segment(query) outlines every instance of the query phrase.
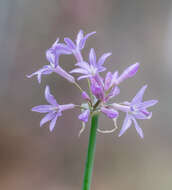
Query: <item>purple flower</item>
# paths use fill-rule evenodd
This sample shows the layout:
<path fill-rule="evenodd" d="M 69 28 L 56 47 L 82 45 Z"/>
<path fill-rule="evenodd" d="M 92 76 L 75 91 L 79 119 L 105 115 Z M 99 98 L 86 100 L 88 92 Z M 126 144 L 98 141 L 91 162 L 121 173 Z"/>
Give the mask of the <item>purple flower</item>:
<path fill-rule="evenodd" d="M 80 30 L 77 35 L 77 37 L 75 41 L 75 43 L 69 38 L 65 37 L 67 38 L 64 38 L 64 40 L 71 53 L 73 53 L 75 56 L 78 62 L 83 61 L 83 59 L 81 55 L 80 50 L 82 50 L 85 46 L 86 40 L 91 36 L 96 33 L 95 31 L 87 34 L 84 37 L 84 34 L 82 30 Z"/>
<path fill-rule="evenodd" d="M 78 76 L 78 80 L 85 78 L 89 78 L 94 77 L 100 72 L 102 72 L 106 70 L 106 69 L 103 65 L 105 61 L 111 54 L 112 53 L 106 53 L 101 56 L 98 61 L 97 63 L 96 58 L 95 50 L 93 48 L 90 50 L 89 57 L 89 63 L 82 61 L 77 63 L 77 64 L 75 65 L 79 67 L 74 69 L 73 70 L 69 72 L 72 73 L 77 73 L 82 74 L 79 78 Z"/>
<path fill-rule="evenodd" d="M 42 67 L 42 68 L 35 72 L 30 75 L 27 75 L 28 78 L 30 78 L 36 75 L 39 83 L 41 83 L 41 76 L 44 75 L 48 75 L 54 72 L 58 74 L 69 81 L 69 82 L 74 83 L 75 81 L 74 77 L 67 73 L 63 68 L 59 66 L 59 56 L 62 54 L 70 54 L 70 52 L 66 45 L 62 44 L 63 43 L 58 43 L 59 39 L 58 38 L 54 44 L 53 44 L 51 48 L 46 51 L 46 57 L 50 64 L 51 65 L 46 65 Z"/>
<path fill-rule="evenodd" d="M 158 101 L 156 100 L 151 100 L 142 102 L 143 96 L 145 91 L 147 87 L 147 85 L 146 85 L 144 86 L 143 86 L 132 100 L 130 104 L 130 102 L 124 102 L 124 105 L 120 105 L 115 103 L 113 104 L 112 105 L 114 109 L 120 110 L 126 112 L 126 116 L 124 120 L 123 125 L 119 134 L 119 136 L 123 135 L 126 130 L 131 127 L 132 122 L 134 122 L 135 127 L 137 132 L 142 139 L 144 136 L 142 129 L 139 126 L 136 119 L 150 119 L 152 115 L 152 112 L 148 112 L 147 108 L 155 105 Z"/>
<path fill-rule="evenodd" d="M 51 131 L 53 130 L 56 123 L 57 118 L 62 115 L 62 111 L 69 110 L 67 109 L 72 109 L 76 106 L 73 104 L 71 104 L 59 105 L 54 97 L 50 92 L 50 90 L 49 86 L 46 86 L 45 91 L 45 98 L 49 104 L 50 105 L 40 105 L 32 108 L 32 111 L 42 113 L 46 113 L 46 114 L 42 119 L 40 122 L 40 126 L 44 125 L 46 122 L 50 121 L 49 130 Z"/>
<path fill-rule="evenodd" d="M 56 73 L 75 85 L 81 92 L 82 98 L 84 101 L 84 103 L 79 103 L 78 105 L 70 104 L 59 105 L 52 94 L 50 92 L 49 86 L 46 86 L 45 91 L 45 97 L 49 105 L 40 105 L 32 108 L 32 111 L 43 113 L 47 113 L 40 122 L 40 127 L 49 121 L 50 121 L 49 129 L 52 131 L 56 123 L 57 118 L 61 116 L 64 110 L 73 109 L 74 107 L 79 108 L 82 112 L 78 115 L 78 119 L 82 121 L 82 127 L 79 136 L 83 131 L 88 121 L 90 115 L 102 113 L 108 117 L 113 120 L 115 128 L 111 130 L 105 130 L 97 129 L 98 132 L 103 133 L 111 133 L 115 131 L 117 127 L 116 121 L 119 115 L 119 111 L 125 112 L 126 114 L 119 136 L 123 135 L 127 129 L 131 127 L 133 122 L 137 132 L 142 139 L 144 137 L 143 132 L 137 122 L 137 119 L 150 119 L 153 114 L 146 109 L 154 105 L 159 101 L 156 100 L 142 101 L 144 93 L 148 85 L 143 86 L 132 100 L 131 102 L 124 102 L 120 104 L 116 103 L 110 104 L 109 101 L 112 98 L 116 97 L 120 92 L 119 85 L 124 81 L 129 78 L 133 77 L 137 72 L 140 64 L 138 63 L 133 64 L 128 67 L 120 74 L 116 70 L 113 72 L 107 72 L 104 79 L 100 74 L 107 69 L 104 65 L 106 59 L 112 54 L 109 52 L 104 54 L 99 58 L 97 60 L 95 50 L 91 47 L 88 58 L 88 61 L 83 60 L 82 51 L 88 38 L 97 32 L 92 32 L 85 35 L 81 29 L 77 35 L 75 41 L 72 41 L 69 37 L 64 38 L 64 42 L 60 43 L 58 38 L 50 48 L 46 52 L 46 58 L 49 63 L 27 77 L 30 78 L 37 75 L 38 82 L 41 83 L 41 79 L 42 75 L 48 75 L 52 73 Z M 63 69 L 59 63 L 59 59 L 61 55 L 71 55 L 71 54 L 75 57 L 76 61 L 75 67 L 69 73 Z M 84 90 L 71 74 L 72 73 L 79 74 L 77 80 L 88 78 L 88 88 L 89 94 Z"/>
<path fill-rule="evenodd" d="M 78 119 L 86 123 L 86 121 L 87 123 L 89 118 L 90 112 L 90 110 L 88 109 L 84 111 L 78 116 Z"/>

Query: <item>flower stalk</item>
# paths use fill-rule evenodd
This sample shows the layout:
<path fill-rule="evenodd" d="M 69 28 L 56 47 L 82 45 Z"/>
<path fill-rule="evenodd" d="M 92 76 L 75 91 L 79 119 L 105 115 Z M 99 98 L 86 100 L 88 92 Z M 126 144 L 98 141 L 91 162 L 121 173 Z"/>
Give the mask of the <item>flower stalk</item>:
<path fill-rule="evenodd" d="M 82 190 L 90 190 L 92 175 L 93 170 L 94 158 L 96 146 L 96 135 L 98 127 L 98 114 L 94 114 L 92 117 L 91 124 L 90 134 L 88 148 L 87 156 L 86 160 L 84 176 Z"/>

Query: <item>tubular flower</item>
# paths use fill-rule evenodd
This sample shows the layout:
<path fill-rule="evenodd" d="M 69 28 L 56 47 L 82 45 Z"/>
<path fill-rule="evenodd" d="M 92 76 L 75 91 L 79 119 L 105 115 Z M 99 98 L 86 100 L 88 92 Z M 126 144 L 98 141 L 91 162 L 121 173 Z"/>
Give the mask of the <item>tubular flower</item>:
<path fill-rule="evenodd" d="M 116 82 L 118 84 L 119 84 L 125 80 L 134 76 L 138 70 L 140 63 L 138 63 L 138 62 L 134 64 L 125 69 L 123 73 L 119 76 Z"/>
<path fill-rule="evenodd" d="M 116 104 L 117 103 L 112 104 L 113 108 L 126 112 L 126 116 L 124 120 L 123 125 L 119 134 L 119 136 L 123 135 L 127 129 L 131 127 L 132 122 L 133 122 L 137 132 L 142 139 L 144 136 L 142 129 L 139 126 L 136 119 L 142 119 L 140 120 L 149 119 L 152 117 L 152 112 L 148 112 L 147 108 L 155 105 L 158 101 L 156 100 L 151 100 L 142 102 L 143 96 L 145 91 L 147 87 L 147 85 L 144 85 L 139 91 L 136 95 L 132 100 L 131 102 L 124 102 L 124 105 L 120 105 Z"/>
<path fill-rule="evenodd" d="M 80 103 L 76 105 L 70 104 L 59 105 L 56 101 L 54 97 L 50 92 L 49 86 L 46 86 L 45 91 L 45 97 L 49 105 L 40 105 L 32 108 L 32 111 L 43 113 L 47 114 L 41 119 L 40 126 L 44 125 L 46 122 L 50 121 L 49 128 L 51 132 L 54 128 L 57 118 L 62 115 L 62 112 L 66 110 L 76 108 L 80 110 L 80 115 L 79 113 L 78 118 L 82 123 L 82 128 L 79 135 L 84 131 L 86 124 L 93 115 L 102 113 L 103 114 L 113 121 L 115 127 L 111 130 L 104 130 L 98 129 L 97 131 L 105 134 L 114 132 L 117 128 L 117 124 L 116 124 L 120 111 L 127 113 L 126 114 L 122 127 L 119 133 L 119 136 L 123 135 L 127 129 L 131 127 L 133 122 L 137 132 L 142 139 L 144 135 L 142 130 L 138 124 L 137 119 L 150 119 L 153 114 L 146 109 L 154 105 L 159 101 L 156 100 L 142 101 L 144 93 L 148 85 L 143 86 L 132 100 L 130 103 L 126 101 L 120 104 L 116 103 L 109 103 L 110 100 L 120 94 L 120 90 L 119 85 L 124 81 L 134 76 L 137 72 L 140 65 L 138 62 L 135 63 L 126 68 L 120 75 L 117 70 L 113 72 L 108 71 L 105 75 L 105 77 L 102 77 L 101 73 L 107 69 L 104 65 L 106 60 L 112 53 L 104 53 L 98 60 L 95 51 L 93 48 L 90 49 L 88 59 L 89 61 L 87 62 L 83 59 L 82 52 L 85 46 L 86 40 L 97 32 L 92 32 L 85 35 L 81 29 L 77 35 L 75 42 L 68 37 L 64 38 L 64 42 L 60 43 L 58 37 L 53 46 L 46 51 L 46 57 L 50 65 L 46 65 L 37 71 L 27 76 L 29 78 L 36 75 L 39 83 L 41 83 L 41 75 L 48 75 L 55 72 L 75 85 L 81 92 L 81 96 L 84 103 Z M 59 59 L 60 55 L 73 55 L 77 61 L 74 68 L 68 73 L 59 65 Z M 87 79 L 88 84 L 88 88 L 86 90 L 81 88 L 80 86 L 72 75 L 74 73 L 79 74 L 78 80 Z"/>
<path fill-rule="evenodd" d="M 86 123 L 86 121 L 87 123 L 90 115 L 90 110 L 88 109 L 84 111 L 78 116 L 78 119 Z"/>
<path fill-rule="evenodd" d="M 45 98 L 49 104 L 50 105 L 42 105 L 36 106 L 32 108 L 32 111 L 42 113 L 46 113 L 46 114 L 42 119 L 40 122 L 40 126 L 44 125 L 46 122 L 51 121 L 49 126 L 49 130 L 51 131 L 53 130 L 56 123 L 57 118 L 62 115 L 62 112 L 69 109 L 73 109 L 75 106 L 76 105 L 72 104 L 59 105 L 54 97 L 50 92 L 50 90 L 49 86 L 46 86 L 45 91 Z"/>

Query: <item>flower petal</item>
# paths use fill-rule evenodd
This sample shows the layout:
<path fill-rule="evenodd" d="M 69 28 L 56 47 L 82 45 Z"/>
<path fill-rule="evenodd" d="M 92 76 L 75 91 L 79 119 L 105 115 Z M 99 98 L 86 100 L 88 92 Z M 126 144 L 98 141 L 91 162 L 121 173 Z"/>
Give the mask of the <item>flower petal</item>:
<path fill-rule="evenodd" d="M 56 114 L 52 112 L 50 112 L 44 116 L 41 120 L 40 123 L 40 127 L 46 123 L 47 122 L 51 120 L 55 117 Z"/>
<path fill-rule="evenodd" d="M 106 67 L 100 66 L 97 67 L 98 71 L 98 72 L 102 72 L 106 70 Z"/>
<path fill-rule="evenodd" d="M 141 102 L 142 102 L 143 96 L 145 91 L 147 87 L 147 85 L 144 85 L 139 91 L 134 98 L 133 98 L 131 103 L 133 104 L 137 104 Z"/>
<path fill-rule="evenodd" d="M 85 37 L 82 36 L 82 40 L 80 37 L 79 48 L 79 49 L 83 49 L 85 46 L 86 40 L 91 36 L 96 33 L 95 31 L 90 33 L 89 33 L 85 35 Z M 79 40 L 78 39 L 78 41 L 79 41 Z"/>
<path fill-rule="evenodd" d="M 37 75 L 38 82 L 41 83 L 41 78 L 42 74 L 45 75 L 51 74 L 53 71 L 51 67 L 52 66 L 46 65 L 44 66 L 40 69 L 33 73 L 29 75 L 25 75 L 28 77 L 26 78 L 30 78 L 36 75 Z"/>
<path fill-rule="evenodd" d="M 85 78 L 89 78 L 92 77 L 88 74 L 89 75 L 84 75 L 77 78 L 78 81 Z"/>
<path fill-rule="evenodd" d="M 51 48 L 47 50 L 46 53 L 46 57 L 48 61 L 49 63 L 50 61 L 50 64 L 54 65 L 55 61 L 55 55 L 53 53 Z"/>
<path fill-rule="evenodd" d="M 82 68 L 83 69 L 87 70 L 88 72 L 90 69 L 90 67 L 88 63 L 83 61 L 84 62 L 79 62 L 76 64 L 75 65 Z"/>
<path fill-rule="evenodd" d="M 123 135 L 127 129 L 131 127 L 132 121 L 131 116 L 128 114 L 127 114 L 124 120 L 123 125 L 118 136 L 119 136 L 119 137 Z"/>
<path fill-rule="evenodd" d="M 80 43 L 84 36 L 83 31 L 84 30 L 80 30 L 77 35 L 76 41 L 77 47 L 79 47 L 80 50 L 81 48 L 80 47 Z"/>
<path fill-rule="evenodd" d="M 71 50 L 66 44 L 62 43 L 58 43 L 57 45 L 53 47 L 53 51 L 55 55 L 55 56 L 63 54 L 68 54 L 66 55 L 72 54 L 72 51 Z"/>
<path fill-rule="evenodd" d="M 62 77 L 68 80 L 69 82 L 74 83 L 75 83 L 75 78 L 64 70 L 62 67 L 58 66 L 57 66 L 54 71 L 55 72 L 61 76 Z"/>
<path fill-rule="evenodd" d="M 57 119 L 59 116 L 57 113 L 56 115 L 51 121 L 49 127 L 50 132 L 52 132 L 55 126 Z"/>
<path fill-rule="evenodd" d="M 106 53 L 102 55 L 99 59 L 97 64 L 98 66 L 102 66 L 107 58 L 113 54 L 109 52 L 110 53 Z"/>
<path fill-rule="evenodd" d="M 88 71 L 81 68 L 76 68 L 72 70 L 71 69 L 70 73 L 76 73 L 85 74 L 89 74 Z"/>
<path fill-rule="evenodd" d="M 135 127 L 137 132 L 141 138 L 144 138 L 143 130 L 140 128 L 135 118 L 133 116 L 132 119 L 134 122 Z"/>
<path fill-rule="evenodd" d="M 91 48 L 89 55 L 90 66 L 91 65 L 95 67 L 96 67 L 96 54 L 94 48 Z"/>
<path fill-rule="evenodd" d="M 59 43 L 59 39 L 60 40 L 58 37 L 54 43 L 53 42 L 52 48 L 56 47 Z"/>
<path fill-rule="evenodd" d="M 114 86 L 116 87 L 113 87 L 111 91 L 106 98 L 106 100 L 110 100 L 109 99 L 114 97 L 118 95 L 120 92 L 120 90 L 118 86 Z"/>
<path fill-rule="evenodd" d="M 41 113 L 45 113 L 49 112 L 53 110 L 53 106 L 51 105 L 38 105 L 40 106 L 36 106 L 31 109 L 32 111 Z"/>
<path fill-rule="evenodd" d="M 115 71 L 112 76 L 111 86 L 112 85 L 117 85 L 118 73 L 118 71 Z"/>
<path fill-rule="evenodd" d="M 134 113 L 134 117 L 137 119 L 145 120 L 146 119 L 151 119 L 152 115 L 152 112 L 149 112 L 145 109 L 141 110 L 139 113 L 135 114 Z"/>
<path fill-rule="evenodd" d="M 45 89 L 45 98 L 47 101 L 49 103 L 53 105 L 59 106 L 58 105 L 58 104 L 56 100 L 52 94 L 50 93 L 50 89 L 48 85 L 47 85 Z"/>
<path fill-rule="evenodd" d="M 109 71 L 106 75 L 104 84 L 104 88 L 106 91 L 110 88 L 112 79 L 112 73 L 110 72 Z"/>
<path fill-rule="evenodd" d="M 145 101 L 137 106 L 138 110 L 140 108 L 147 108 L 153 106 L 158 103 L 158 100 L 148 100 L 150 101 Z"/>
<path fill-rule="evenodd" d="M 73 41 L 69 38 L 64 38 L 64 40 L 68 47 L 72 49 L 73 51 L 76 47 L 76 46 Z"/>

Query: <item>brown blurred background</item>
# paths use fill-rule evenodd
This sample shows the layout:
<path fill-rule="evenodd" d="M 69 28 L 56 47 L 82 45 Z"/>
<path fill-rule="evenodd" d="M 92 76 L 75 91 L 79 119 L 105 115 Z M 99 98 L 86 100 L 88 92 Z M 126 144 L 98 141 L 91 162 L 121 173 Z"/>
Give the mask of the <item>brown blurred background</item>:
<path fill-rule="evenodd" d="M 107 65 L 108 69 L 121 71 L 131 64 L 138 61 L 142 64 L 136 76 L 121 85 L 121 93 L 116 101 L 130 100 L 140 88 L 146 82 L 149 86 L 145 95 L 145 99 L 158 98 L 159 102 L 153 109 L 153 116 L 151 120 L 140 122 L 145 134 L 144 140 L 140 140 L 133 126 L 119 139 L 116 134 L 104 135 L 98 135 L 96 155 L 92 189 L 107 190 L 168 190 L 172 189 L 172 128 L 171 124 L 172 116 L 171 106 L 172 86 L 172 0 L 166 0 L 79 0 L 0 0 L 0 129 L 0 190 L 7 190 L 77 190 L 81 189 L 89 132 L 89 124 L 84 134 L 79 138 L 80 123 L 77 119 L 78 111 L 67 112 L 58 120 L 54 132 L 50 133 L 47 126 L 40 128 L 39 122 L 42 115 L 30 112 L 31 107 L 45 103 L 43 94 L 45 85 L 49 84 L 53 93 L 60 103 L 80 102 L 80 94 L 76 88 L 57 75 L 44 76 L 41 86 L 37 83 L 36 78 L 27 79 L 25 75 L 35 71 L 47 63 L 45 56 L 45 50 L 50 47 L 57 37 L 61 38 L 68 36 L 74 39 L 79 29 L 84 29 L 85 32 L 97 31 L 96 36 L 86 42 L 85 57 L 87 56 L 89 48 L 95 47 L 98 56 L 105 52 L 109 51 L 113 53 Z M 68 72 L 73 66 L 74 60 L 71 56 L 61 57 L 60 61 Z M 109 129 L 113 127 L 112 122 L 104 117 L 100 117 L 100 127 L 108 126 Z M 122 122 L 123 116 L 118 121 L 120 127 Z"/>

